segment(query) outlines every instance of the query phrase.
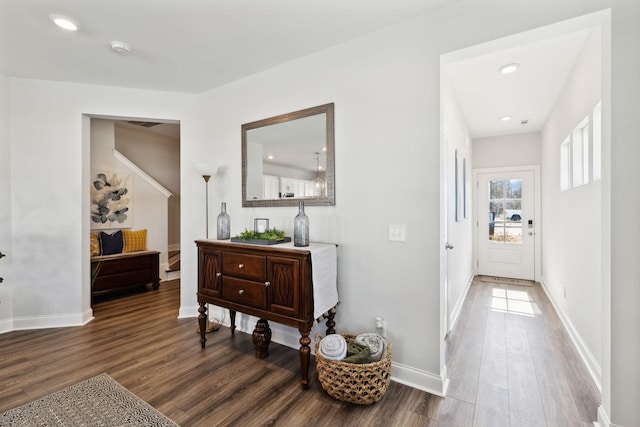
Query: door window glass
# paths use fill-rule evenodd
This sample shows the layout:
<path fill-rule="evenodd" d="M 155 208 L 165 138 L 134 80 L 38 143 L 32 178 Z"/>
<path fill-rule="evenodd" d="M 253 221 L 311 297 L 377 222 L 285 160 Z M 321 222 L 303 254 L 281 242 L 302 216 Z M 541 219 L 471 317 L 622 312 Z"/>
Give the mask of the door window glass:
<path fill-rule="evenodd" d="M 490 241 L 513 244 L 522 244 L 522 179 L 509 179 L 507 180 L 489 180 L 489 190 L 488 236 Z"/>

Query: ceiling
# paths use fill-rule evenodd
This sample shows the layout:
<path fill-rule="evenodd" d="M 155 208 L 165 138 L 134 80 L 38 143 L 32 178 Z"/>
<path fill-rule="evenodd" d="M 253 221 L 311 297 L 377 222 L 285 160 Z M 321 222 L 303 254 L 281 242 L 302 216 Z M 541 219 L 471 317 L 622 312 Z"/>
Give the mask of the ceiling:
<path fill-rule="evenodd" d="M 199 93 L 414 17 L 458 0 L 325 0 L 321 1 L 285 0 L 270 2 L 263 0 L 121 0 L 98 1 L 76 0 L 0 0 L 0 74 L 19 77 L 190 93 Z M 534 32 L 527 37 L 514 36 L 511 43 L 496 43 L 489 48 L 472 47 L 446 56 L 445 73 L 449 76 L 473 138 L 536 131 L 541 129 L 590 31 L 587 27 L 573 25 L 567 30 Z M 48 20 L 51 13 L 67 15 L 81 24 L 79 31 L 72 33 L 57 28 Z M 498 66 L 517 61 L 522 66 L 516 73 L 505 76 L 497 72 Z M 127 42 L 131 47 L 131 53 L 125 56 L 111 51 L 111 41 Z M 514 119 L 505 123 L 498 119 L 506 114 Z"/>
<path fill-rule="evenodd" d="M 296 0 L 115 0 L 101 1 L 74 0 L 0 0 L 0 74 L 29 78 L 86 83 L 190 93 L 199 93 L 278 65 L 428 12 L 456 0 L 326 0 L 318 1 Z M 72 33 L 56 28 L 47 17 L 53 13 L 65 15 L 80 23 L 79 31 Z M 111 41 L 123 41 L 131 46 L 131 54 L 122 57 L 111 50 Z"/>
<path fill-rule="evenodd" d="M 452 85 L 472 138 L 477 138 L 540 131 L 544 125 L 592 29 L 584 29 L 563 34 L 538 38 L 534 36 L 512 47 L 502 48 L 448 63 L 444 68 Z M 519 63 L 518 70 L 510 74 L 501 74 L 498 69 L 505 64 Z M 510 115 L 512 120 L 504 121 L 500 119 Z"/>

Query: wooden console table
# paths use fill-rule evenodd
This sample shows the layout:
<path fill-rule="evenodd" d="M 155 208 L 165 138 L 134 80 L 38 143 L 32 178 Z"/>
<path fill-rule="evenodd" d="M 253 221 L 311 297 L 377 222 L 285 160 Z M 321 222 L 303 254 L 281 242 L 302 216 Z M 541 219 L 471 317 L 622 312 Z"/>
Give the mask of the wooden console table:
<path fill-rule="evenodd" d="M 331 256 L 335 267 L 335 245 L 312 244 L 308 247 L 298 248 L 289 243 L 268 246 L 234 243 L 228 241 L 198 240 L 198 281 L 199 325 L 201 348 L 205 347 L 208 315 L 206 303 L 230 309 L 231 335 L 235 332 L 235 319 L 237 311 L 260 318 L 252 335 L 257 357 L 267 357 L 271 333 L 268 320 L 298 328 L 301 336 L 300 341 L 301 384 L 303 389 L 307 389 L 309 384 L 310 340 L 309 335 L 315 319 L 314 304 L 321 300 L 326 312 L 327 334 L 335 333 L 334 317 L 337 293 L 335 280 L 316 280 L 325 286 L 322 298 L 314 289 L 312 258 L 321 264 Z M 316 265 L 316 275 L 323 269 L 324 265 Z M 316 307 L 316 315 L 321 307 Z"/>

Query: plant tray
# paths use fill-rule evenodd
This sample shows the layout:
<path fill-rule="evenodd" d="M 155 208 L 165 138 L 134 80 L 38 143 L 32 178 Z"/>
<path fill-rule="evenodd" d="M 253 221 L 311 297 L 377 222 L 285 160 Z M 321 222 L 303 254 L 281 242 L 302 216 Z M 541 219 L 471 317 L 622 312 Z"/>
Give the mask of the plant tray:
<path fill-rule="evenodd" d="M 282 239 L 277 240 L 273 239 L 242 239 L 238 237 L 232 237 L 231 242 L 250 244 L 263 245 L 272 245 L 284 243 L 291 242 L 291 237 L 285 237 Z"/>

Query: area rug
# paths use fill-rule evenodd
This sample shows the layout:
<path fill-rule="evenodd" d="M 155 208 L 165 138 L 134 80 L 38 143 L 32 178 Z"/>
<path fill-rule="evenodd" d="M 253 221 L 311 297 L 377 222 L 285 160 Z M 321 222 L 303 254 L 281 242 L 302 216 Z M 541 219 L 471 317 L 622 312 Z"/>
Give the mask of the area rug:
<path fill-rule="evenodd" d="M 21 426 L 26 427 L 39 426 L 88 426 L 112 427 L 117 426 L 178 426 L 176 424 L 114 380 L 104 373 L 56 392 L 34 401 L 0 414 L 0 426 Z"/>
<path fill-rule="evenodd" d="M 536 283 L 534 281 L 519 279 L 501 277 L 487 276 L 479 275 L 475 277 L 475 279 L 482 282 L 486 282 L 493 283 L 514 285 L 525 286 L 532 286 Z"/>

